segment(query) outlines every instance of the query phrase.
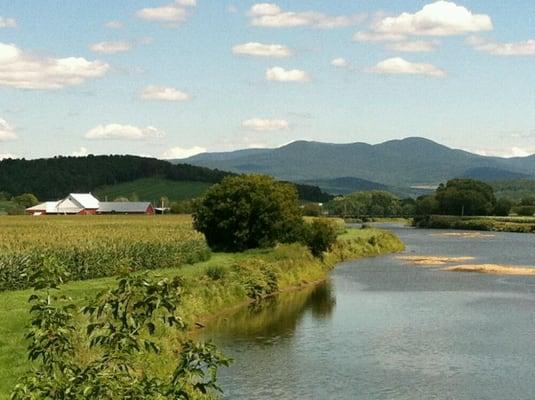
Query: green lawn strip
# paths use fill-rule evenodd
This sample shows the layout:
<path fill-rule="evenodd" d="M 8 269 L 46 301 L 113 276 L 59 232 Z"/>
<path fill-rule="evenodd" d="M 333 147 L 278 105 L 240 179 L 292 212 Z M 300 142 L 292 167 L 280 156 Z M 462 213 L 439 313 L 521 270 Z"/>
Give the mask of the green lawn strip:
<path fill-rule="evenodd" d="M 307 249 L 298 244 L 278 246 L 274 249 L 249 251 L 244 253 L 214 253 L 209 261 L 174 268 L 150 271 L 151 275 L 171 278 L 180 275 L 184 280 L 184 293 L 181 313 L 190 326 L 199 321 L 204 322 L 208 317 L 225 311 L 249 301 L 244 284 L 232 270 L 233 265 L 249 264 L 255 260 L 260 260 L 277 274 L 280 292 L 324 279 L 331 268 L 337 263 L 344 260 L 401 251 L 403 247 L 402 242 L 392 233 L 375 229 L 349 229 L 346 233 L 342 234 L 332 251 L 326 255 L 323 261 L 313 258 Z M 23 338 L 28 322 L 28 299 L 32 290 L 0 292 L 0 381 L 0 399 L 7 399 L 17 380 L 29 367 L 26 354 L 26 345 Z M 62 287 L 62 292 L 71 297 L 79 305 L 84 304 L 85 300 L 99 292 L 114 285 L 115 278 L 104 278 L 68 283 Z M 224 271 L 223 277 L 215 279 L 208 274 L 209 270 L 215 268 Z M 176 337 L 165 337 L 168 342 L 168 350 L 176 349 Z M 162 362 L 162 369 L 167 368 L 171 363 Z"/>
<path fill-rule="evenodd" d="M 490 216 L 476 217 L 469 217 L 433 215 L 428 217 L 416 219 L 415 226 L 420 228 L 443 229 L 475 230 L 484 231 L 527 233 L 535 233 L 535 219 L 531 217 L 494 217 Z"/>

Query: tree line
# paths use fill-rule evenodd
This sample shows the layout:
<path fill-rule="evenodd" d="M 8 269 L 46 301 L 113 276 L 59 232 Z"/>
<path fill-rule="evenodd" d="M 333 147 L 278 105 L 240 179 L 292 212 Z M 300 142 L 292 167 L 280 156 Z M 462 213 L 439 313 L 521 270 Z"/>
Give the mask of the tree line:
<path fill-rule="evenodd" d="M 186 164 L 173 164 L 167 161 L 149 158 L 127 155 L 106 155 L 98 156 L 90 155 L 86 157 L 66 157 L 62 156 L 32 160 L 18 159 L 5 159 L 0 162 L 0 197 L 8 200 L 26 194 L 33 194 L 37 199 L 44 200 L 59 199 L 73 192 L 90 192 L 101 186 L 118 184 L 143 178 L 160 177 L 175 181 L 191 181 L 211 183 L 219 183 L 227 176 L 237 175 L 229 172 Z M 323 202 L 330 200 L 332 196 L 322 191 L 316 186 L 296 184 L 300 200 Z M 20 205 L 27 206 L 27 201 L 21 201 Z"/>

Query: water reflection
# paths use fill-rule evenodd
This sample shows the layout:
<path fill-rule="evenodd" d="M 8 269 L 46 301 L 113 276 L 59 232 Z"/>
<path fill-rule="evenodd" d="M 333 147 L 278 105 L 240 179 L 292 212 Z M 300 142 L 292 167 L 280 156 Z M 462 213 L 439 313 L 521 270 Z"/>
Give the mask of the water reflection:
<path fill-rule="evenodd" d="M 255 341 L 266 342 L 266 338 L 291 337 L 304 317 L 309 315 L 318 320 L 328 319 L 332 314 L 336 304 L 331 282 L 325 282 L 316 286 L 312 286 L 299 291 L 284 293 L 276 297 L 269 298 L 245 307 L 230 318 L 226 317 L 217 320 L 211 323 L 205 334 L 209 336 L 217 335 L 218 338 L 247 339 Z"/>
<path fill-rule="evenodd" d="M 230 368 L 221 370 L 220 383 L 225 392 L 224 399 L 241 400 L 345 399 L 382 400 L 444 399 L 467 400 L 477 399 L 500 400 L 507 399 L 532 400 L 535 392 L 535 276 L 503 276 L 467 273 L 447 273 L 435 268 L 423 268 L 408 264 L 394 256 L 386 256 L 341 264 L 331 275 L 331 283 L 270 299 L 217 322 L 209 332 L 224 352 L 236 361 Z M 532 265 L 535 259 L 535 235 L 496 233 L 492 236 L 478 237 L 453 236 L 448 232 L 395 228 L 407 246 L 406 255 L 460 257 L 471 256 L 479 263 L 494 263 Z"/>

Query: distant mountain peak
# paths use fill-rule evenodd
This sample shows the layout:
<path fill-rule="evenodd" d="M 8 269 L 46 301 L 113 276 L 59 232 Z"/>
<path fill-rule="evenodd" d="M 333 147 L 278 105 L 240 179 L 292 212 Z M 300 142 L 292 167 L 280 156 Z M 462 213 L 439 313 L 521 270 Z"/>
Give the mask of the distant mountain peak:
<path fill-rule="evenodd" d="M 399 187 L 409 187 L 415 185 L 434 185 L 462 175 L 468 170 L 490 178 L 494 175 L 505 176 L 535 176 L 535 157 L 509 159 L 482 156 L 457 149 L 453 149 L 429 139 L 421 137 L 407 137 L 371 145 L 363 142 L 345 143 L 328 143 L 306 140 L 298 140 L 277 148 L 269 149 L 244 150 L 225 153 L 200 154 L 185 161 L 198 165 L 241 173 L 262 173 L 271 175 L 279 179 L 294 181 L 328 180 L 339 178 L 357 178 L 385 185 Z"/>

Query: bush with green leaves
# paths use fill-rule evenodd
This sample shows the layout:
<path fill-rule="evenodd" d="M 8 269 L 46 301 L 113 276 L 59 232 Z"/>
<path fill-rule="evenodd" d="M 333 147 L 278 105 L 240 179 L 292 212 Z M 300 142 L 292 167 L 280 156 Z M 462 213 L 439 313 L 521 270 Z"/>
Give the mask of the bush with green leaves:
<path fill-rule="evenodd" d="M 150 369 L 141 368 L 138 361 L 152 354 L 159 354 L 163 350 L 156 339 L 164 326 L 181 330 L 187 327 L 178 313 L 183 284 L 180 279 L 155 281 L 144 275 L 123 276 L 119 278 L 116 287 L 100 294 L 80 311 L 87 318 L 81 319 L 70 299 L 58 294 L 59 285 L 68 277 L 64 268 L 50 258 L 32 278 L 36 292 L 30 297 L 31 307 L 31 328 L 27 334 L 29 359 L 36 365 L 21 380 L 12 393 L 12 400 L 55 399 L 75 400 L 90 399 L 134 399 L 190 399 L 221 390 L 217 384 L 217 371 L 220 366 L 229 366 L 230 360 L 217 351 L 213 344 L 195 343 L 189 340 L 182 343 L 178 352 L 176 368 L 167 376 L 153 375 Z M 78 354 L 76 342 L 81 340 L 88 343 L 96 355 L 88 361 Z M 86 321 L 85 336 L 78 338 L 76 320 Z"/>
<path fill-rule="evenodd" d="M 252 259 L 243 261 L 234 265 L 233 267 L 234 271 L 238 276 L 241 283 L 245 289 L 247 296 L 252 299 L 257 300 L 275 293 L 279 290 L 279 279 L 276 272 L 269 263 L 259 259 L 252 258 Z"/>
<path fill-rule="evenodd" d="M 13 198 L 14 202 L 21 207 L 26 208 L 31 207 L 36 205 L 40 202 L 39 201 L 35 195 L 31 193 L 25 193 L 20 195 Z"/>
<path fill-rule="evenodd" d="M 517 215 L 522 216 L 533 216 L 535 213 L 535 206 L 520 205 L 522 206 L 515 207 L 513 210 Z"/>
<path fill-rule="evenodd" d="M 324 253 L 330 250 L 337 240 L 337 233 L 335 225 L 327 220 L 319 219 L 315 219 L 310 223 L 305 225 L 303 229 L 303 240 L 313 255 L 316 257 L 322 258 Z"/>
<path fill-rule="evenodd" d="M 194 227 L 205 235 L 208 244 L 212 249 L 220 251 L 242 251 L 253 248 L 271 247 L 278 242 L 294 242 L 298 240 L 300 230 L 303 223 L 296 190 L 293 185 L 279 182 L 268 176 L 254 175 L 246 175 L 226 178 L 220 183 L 210 188 L 203 199 L 198 205 L 194 214 Z"/>

